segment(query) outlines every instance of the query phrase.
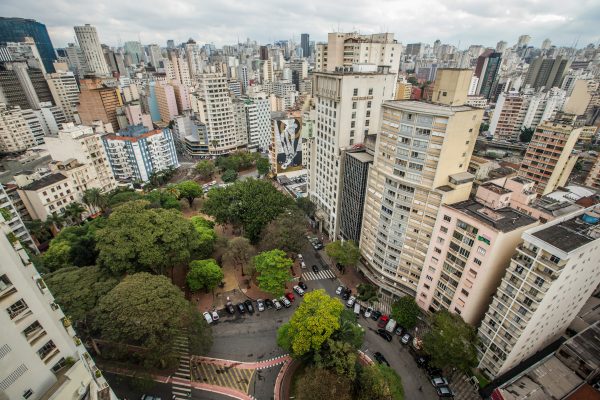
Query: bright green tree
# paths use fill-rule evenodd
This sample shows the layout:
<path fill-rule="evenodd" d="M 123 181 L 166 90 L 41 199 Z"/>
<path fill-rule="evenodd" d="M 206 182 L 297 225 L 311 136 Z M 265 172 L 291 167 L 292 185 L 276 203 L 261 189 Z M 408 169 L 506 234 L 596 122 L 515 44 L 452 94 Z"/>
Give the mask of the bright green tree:
<path fill-rule="evenodd" d="M 357 349 L 347 342 L 341 341 L 336 341 L 329 338 L 326 341 L 319 351 L 316 352 L 314 358 L 315 365 L 320 368 L 333 370 L 339 375 L 346 376 L 352 381 L 356 380 L 357 372 L 356 364 L 358 360 L 358 356 Z"/>
<path fill-rule="evenodd" d="M 186 277 L 186 281 L 191 291 L 197 291 L 203 289 L 207 292 L 215 288 L 223 279 L 224 275 L 222 270 L 214 259 L 208 259 L 204 260 L 195 260 L 190 263 L 189 270 Z"/>
<path fill-rule="evenodd" d="M 201 197 L 203 194 L 203 189 L 198 183 L 194 181 L 188 180 L 189 181 L 184 181 L 180 183 L 176 186 L 179 191 L 179 195 L 180 199 L 185 198 L 188 202 L 191 208 L 195 199 Z"/>
<path fill-rule="evenodd" d="M 285 252 L 281 250 L 273 250 L 260 253 L 253 258 L 254 269 L 259 273 L 257 279 L 258 285 L 260 289 L 275 296 L 280 296 L 284 293 L 286 283 L 290 281 L 292 277 L 290 271 L 294 261 L 287 257 Z"/>
<path fill-rule="evenodd" d="M 263 157 L 260 157 L 256 162 L 257 171 L 259 175 L 266 175 L 270 170 L 270 164 L 268 159 Z"/>
<path fill-rule="evenodd" d="M 349 240 L 350 241 L 335 241 L 330 243 L 325 246 L 326 254 L 333 259 L 338 263 L 345 267 L 352 266 L 356 264 L 360 257 L 360 252 L 358 248 L 354 242 Z"/>
<path fill-rule="evenodd" d="M 82 218 L 82 214 L 85 210 L 85 209 L 81 203 L 77 202 L 73 202 L 68 204 L 65 208 L 65 216 L 70 220 L 72 224 L 78 224 L 81 222 Z"/>
<path fill-rule="evenodd" d="M 234 170 L 232 169 L 228 169 L 222 174 L 221 179 L 226 183 L 230 183 L 236 181 L 238 177 L 238 173 Z"/>
<path fill-rule="evenodd" d="M 215 163 L 211 160 L 201 160 L 196 164 L 195 169 L 200 179 L 204 180 L 208 180 L 212 178 L 215 172 Z"/>
<path fill-rule="evenodd" d="M 50 244 L 48 249 L 42 256 L 43 263 L 44 267 L 51 271 L 55 271 L 72 265 L 70 256 L 71 254 L 71 247 L 68 242 L 64 241 L 57 241 L 53 240 Z"/>
<path fill-rule="evenodd" d="M 190 260 L 193 253 L 200 245 L 199 235 L 193 224 L 178 211 L 161 209 L 147 209 L 148 201 L 139 201 L 129 202 L 115 208 L 108 219 L 105 227 L 96 232 L 99 265 L 108 269 L 115 274 L 121 274 L 145 271 L 151 271 L 158 274 L 164 274 L 168 269 L 180 264 L 187 264 Z"/>
<path fill-rule="evenodd" d="M 299 209 L 292 209 L 292 210 L 284 212 L 279 215 L 264 228 L 260 244 L 260 248 L 264 250 L 279 249 L 289 253 L 297 253 L 301 251 L 306 240 L 304 236 L 307 228 L 305 222 L 305 218 Z"/>
<path fill-rule="evenodd" d="M 199 245 L 196 252 L 199 257 L 204 258 L 211 256 L 217 237 L 214 228 L 214 223 L 199 216 L 195 216 L 190 218 L 190 222 L 191 221 L 195 229 L 199 235 Z"/>
<path fill-rule="evenodd" d="M 359 377 L 359 386 L 357 395 L 355 398 L 359 400 L 404 400 L 404 393 L 401 379 L 393 369 L 385 365 L 378 364 L 362 367 Z"/>
<path fill-rule="evenodd" d="M 416 303 L 413 297 L 408 296 L 404 296 L 392 304 L 392 310 L 391 314 L 392 318 L 396 320 L 398 324 L 407 329 L 411 329 L 417 324 L 418 318 L 420 314 L 420 309 Z"/>
<path fill-rule="evenodd" d="M 334 340 L 347 343 L 357 350 L 362 346 L 364 340 L 365 332 L 363 328 L 357 323 L 355 314 L 352 310 L 344 309 L 340 315 L 340 322 L 339 327 L 332 336 Z"/>
<path fill-rule="evenodd" d="M 433 364 L 441 368 L 455 367 L 467 373 L 477 364 L 477 356 L 476 347 L 478 340 L 475 328 L 465 323 L 459 315 L 449 313 L 446 309 L 433 314 L 431 328 L 423 337 L 423 348 L 431 357 Z"/>
<path fill-rule="evenodd" d="M 278 331 L 278 344 L 287 350 L 291 351 L 294 357 L 299 357 L 311 351 L 319 351 L 327 339 L 331 337 L 333 333 L 339 329 L 340 325 L 340 316 L 344 307 L 340 301 L 327 295 L 324 290 L 315 290 L 307 293 L 288 323 L 282 325 Z"/>
<path fill-rule="evenodd" d="M 110 194 L 108 198 L 108 205 L 112 208 L 127 202 L 144 199 L 144 195 L 142 193 L 127 189 L 128 190 L 120 190 Z"/>

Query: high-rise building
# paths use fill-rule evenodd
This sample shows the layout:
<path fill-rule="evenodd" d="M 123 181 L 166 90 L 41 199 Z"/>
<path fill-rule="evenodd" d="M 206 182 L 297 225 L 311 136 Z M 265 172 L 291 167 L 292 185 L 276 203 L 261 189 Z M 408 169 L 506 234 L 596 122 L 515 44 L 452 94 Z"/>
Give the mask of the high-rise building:
<path fill-rule="evenodd" d="M 136 41 L 128 41 L 124 43 L 124 48 L 125 54 L 127 54 L 131 57 L 133 64 L 140 64 L 144 62 L 144 52 L 140 42 Z"/>
<path fill-rule="evenodd" d="M 363 149 L 345 151 L 343 155 L 343 173 L 341 194 L 340 217 L 340 236 L 347 240 L 353 240 L 357 245 L 360 241 L 362 217 L 363 213 L 366 194 L 368 175 L 369 169 L 373 162 L 374 158 L 371 152 Z"/>
<path fill-rule="evenodd" d="M 475 71 L 475 74 L 478 78 L 477 94 L 486 98 L 489 100 L 493 94 L 493 90 L 497 82 L 501 61 L 501 53 L 489 50 L 481 55 L 478 59 Z"/>
<path fill-rule="evenodd" d="M 73 72 L 67 71 L 60 71 L 46 75 L 47 81 L 51 93 L 57 106 L 61 109 L 68 121 L 74 121 L 74 115 L 77 110 L 77 105 L 79 102 L 79 96 L 80 92 Z"/>
<path fill-rule="evenodd" d="M 173 136 L 170 129 L 166 128 L 150 131 L 142 125 L 135 125 L 114 134 L 103 135 L 102 139 L 109 163 L 116 179 L 123 182 L 147 182 L 153 174 L 171 168 L 179 167 Z"/>
<path fill-rule="evenodd" d="M 98 120 L 103 122 L 112 124 L 113 129 L 118 129 L 117 108 L 123 105 L 118 88 L 107 85 L 102 79 L 96 78 L 85 79 L 80 81 L 81 89 L 78 108 L 77 109 L 81 123 L 85 125 L 91 125 Z"/>
<path fill-rule="evenodd" d="M 18 106 L 24 109 L 40 109 L 40 103 L 53 102 L 53 98 L 42 70 L 34 68 L 30 68 L 26 62 L 16 62 L 0 62 L 0 102 L 12 106 Z"/>
<path fill-rule="evenodd" d="M 171 85 L 164 83 L 160 83 L 155 86 L 155 92 L 159 110 L 160 115 L 163 122 L 168 123 L 178 114 L 177 102 L 174 89 Z"/>
<path fill-rule="evenodd" d="M 69 67 L 80 79 L 84 77 L 87 72 L 87 66 L 85 56 L 82 51 L 80 47 L 70 42 L 64 50 L 66 54 Z"/>
<path fill-rule="evenodd" d="M 422 274 L 434 228 L 439 208 L 442 204 L 451 204 L 468 199 L 474 176 L 467 171 L 483 114 L 483 110 L 464 105 L 472 72 L 468 70 L 454 69 L 439 69 L 432 95 L 432 102 L 406 100 L 384 102 L 382 108 L 382 119 L 374 162 L 370 171 L 362 225 L 360 246 L 365 262 L 358 267 L 387 295 L 401 296 L 405 294 L 416 295 L 417 284 Z"/>
<path fill-rule="evenodd" d="M 12 198 L 8 194 L 3 184 L 0 183 L 0 209 L 5 210 L 9 215 L 4 215 L 6 224 L 16 239 L 27 246 L 32 250 L 37 253 L 38 251 L 29 232 L 26 227 L 17 208 L 13 202 Z"/>
<path fill-rule="evenodd" d="M 531 36 L 529 35 L 520 35 L 518 39 L 517 46 L 519 48 L 527 47 L 531 39 Z"/>
<path fill-rule="evenodd" d="M 117 398 L 93 361 L 69 321 L 65 316 L 25 251 L 18 241 L 11 243 L 7 236 L 11 231 L 0 214 L 0 252 L 2 256 L 0 267 L 0 298 L 6 311 L 0 314 L 0 333 L 3 341 L 0 371 L 2 378 L 2 394 L 8 399 L 74 399 L 86 394 L 91 398 L 113 400 Z"/>
<path fill-rule="evenodd" d="M 36 139 L 23 115 L 22 110 L 18 107 L 8 107 L 0 102 L 0 153 L 16 153 L 37 145 Z"/>
<path fill-rule="evenodd" d="M 271 109 L 270 102 L 267 98 L 255 97 L 246 97 L 242 99 L 244 103 L 247 121 L 248 144 L 249 148 L 257 149 L 260 151 L 265 151 L 268 149 L 271 142 Z"/>
<path fill-rule="evenodd" d="M 356 66 L 352 71 L 340 70 L 332 72 L 320 72 L 314 74 L 314 91 L 317 120 L 315 137 L 312 141 L 310 152 L 316 155 L 315 162 L 308 165 L 308 194 L 317 207 L 317 217 L 330 238 L 337 238 L 339 233 L 339 222 L 341 187 L 343 175 L 341 165 L 342 161 L 340 152 L 364 141 L 367 135 L 377 133 L 382 101 L 394 98 L 396 75 L 386 68 L 361 68 L 365 66 Z"/>
<path fill-rule="evenodd" d="M 600 157 L 597 157 L 588 174 L 585 181 L 585 185 L 592 188 L 599 189 L 600 189 Z"/>
<path fill-rule="evenodd" d="M 573 151 L 580 134 L 582 128 L 575 128 L 569 121 L 544 121 L 537 127 L 529 144 L 519 170 L 519 176 L 534 181 L 536 185 L 536 190 L 541 194 L 546 194 L 565 184 L 577 160 L 578 156 Z"/>
<path fill-rule="evenodd" d="M 543 50 L 549 50 L 551 47 L 552 43 L 550 39 L 548 38 L 543 41 L 541 46 L 540 49 Z"/>
<path fill-rule="evenodd" d="M 106 76 L 110 75 L 110 71 L 106 62 L 96 28 L 88 24 L 84 26 L 75 26 L 74 28 L 78 43 L 84 56 L 86 61 L 87 73 L 99 76 Z"/>
<path fill-rule="evenodd" d="M 522 236 L 523 242 L 516 250 L 478 331 L 480 342 L 478 348 L 479 366 L 491 379 L 509 370 L 561 336 L 600 283 L 600 224 L 600 208 L 596 205 L 525 231 Z"/>
<path fill-rule="evenodd" d="M 301 34 L 301 46 L 303 53 L 303 57 L 308 58 L 310 57 L 310 44 L 309 35 L 308 33 L 305 33 Z"/>
<path fill-rule="evenodd" d="M 55 51 L 45 25 L 32 19 L 12 18 L 0 17 L 0 42 L 21 42 L 27 37 L 33 38 L 35 44 L 43 62 L 45 71 L 48 73 L 54 72 L 53 62 L 57 59 Z"/>
<path fill-rule="evenodd" d="M 496 49 L 496 52 L 502 53 L 506 50 L 508 43 L 505 41 L 499 41 L 496 46 L 495 51 Z"/>
<path fill-rule="evenodd" d="M 539 89 L 543 87 L 547 90 L 553 87 L 560 87 L 563 79 L 568 72 L 571 61 L 568 59 L 560 56 L 555 59 L 539 57 L 533 60 L 528 70 L 524 83 L 535 89 Z"/>
<path fill-rule="evenodd" d="M 160 64 L 160 63 L 163 59 L 161 47 L 156 44 L 151 44 L 148 46 L 149 60 L 153 67 L 158 68 L 159 68 Z"/>

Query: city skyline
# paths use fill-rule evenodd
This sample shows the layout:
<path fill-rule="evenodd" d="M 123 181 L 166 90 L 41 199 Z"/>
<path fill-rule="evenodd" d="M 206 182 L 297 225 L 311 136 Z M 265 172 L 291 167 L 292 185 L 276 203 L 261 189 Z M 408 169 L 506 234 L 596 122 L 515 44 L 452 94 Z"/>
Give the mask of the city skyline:
<path fill-rule="evenodd" d="M 432 43 L 437 39 L 465 50 L 471 43 L 494 47 L 497 41 L 504 40 L 510 45 L 515 44 L 519 35 L 526 34 L 532 36 L 531 44 L 538 46 L 548 37 L 554 45 L 583 47 L 589 43 L 598 44 L 600 35 L 592 28 L 600 23 L 600 4 L 590 1 L 580 7 L 565 9 L 559 1 L 541 3 L 512 1 L 498 5 L 491 2 L 468 2 L 444 3 L 438 0 L 429 0 L 420 7 L 408 8 L 400 3 L 390 2 L 376 9 L 365 0 L 356 0 L 342 4 L 324 4 L 311 1 L 289 4 L 262 2 L 258 5 L 232 1 L 203 5 L 196 5 L 187 0 L 165 7 L 161 1 L 151 1 L 142 9 L 124 3 L 83 1 L 75 4 L 60 0 L 53 2 L 51 9 L 40 9 L 30 0 L 8 0 L 0 6 L 1 14 L 8 17 L 33 18 L 45 24 L 55 47 L 64 47 L 67 43 L 75 41 L 73 26 L 88 23 L 97 27 L 102 43 L 115 46 L 131 40 L 141 40 L 143 44 L 156 43 L 163 46 L 170 38 L 180 43 L 192 38 L 201 43 L 213 43 L 218 46 L 244 41 L 248 38 L 264 43 L 271 43 L 276 40 L 293 39 L 299 43 L 301 33 L 309 33 L 312 41 L 326 41 L 328 31 L 359 31 L 364 34 L 386 31 L 395 33 L 396 39 L 404 44 L 418 42 Z M 430 10 L 441 10 L 432 16 Z"/>

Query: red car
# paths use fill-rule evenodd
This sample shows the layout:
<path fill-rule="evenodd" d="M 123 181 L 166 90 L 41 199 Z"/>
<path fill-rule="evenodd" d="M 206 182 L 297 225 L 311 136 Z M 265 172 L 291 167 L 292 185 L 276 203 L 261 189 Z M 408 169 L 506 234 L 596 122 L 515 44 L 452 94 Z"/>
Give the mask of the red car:
<path fill-rule="evenodd" d="M 384 328 L 387 324 L 389 320 L 389 316 L 385 315 L 382 315 L 379 320 L 378 323 L 378 327 L 380 328 Z"/>
<path fill-rule="evenodd" d="M 289 292 L 291 293 L 287 293 L 286 292 L 285 297 L 292 302 L 296 299 L 295 298 L 293 294 L 293 293 Z"/>

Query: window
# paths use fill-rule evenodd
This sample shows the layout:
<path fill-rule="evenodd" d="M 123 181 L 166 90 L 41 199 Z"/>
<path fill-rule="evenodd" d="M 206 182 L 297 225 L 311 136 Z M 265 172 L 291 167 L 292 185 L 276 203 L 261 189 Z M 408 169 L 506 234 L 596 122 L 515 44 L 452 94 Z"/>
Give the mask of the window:
<path fill-rule="evenodd" d="M 436 247 L 435 249 L 434 247 L 434 251 L 439 254 L 441 254 L 441 249 L 440 249 Z"/>
<path fill-rule="evenodd" d="M 442 233 L 446 233 L 448 232 L 448 228 L 447 228 L 443 226 L 441 228 L 440 226 L 440 230 Z"/>
<path fill-rule="evenodd" d="M 538 285 L 536 286 L 541 287 L 544 283 L 545 282 L 544 279 L 540 278 L 541 277 L 536 277 L 535 282 L 534 280 L 535 285 Z"/>
<path fill-rule="evenodd" d="M 33 395 L 33 391 L 30 389 L 26 390 L 23 394 L 23 397 L 24 399 L 28 399 Z"/>
<path fill-rule="evenodd" d="M 357 107 L 357 102 L 353 102 L 352 105 L 352 109 L 356 109 Z"/>
<path fill-rule="evenodd" d="M 461 293 L 467 297 L 469 296 L 469 292 L 464 289 L 463 290 L 462 288 Z"/>
<path fill-rule="evenodd" d="M 353 91 L 353 96 L 358 96 L 358 88 L 354 88 Z"/>
<path fill-rule="evenodd" d="M 368 95 L 373 95 L 373 88 L 369 88 L 368 93 Z"/>
<path fill-rule="evenodd" d="M 43 329 L 41 325 L 38 321 L 36 321 L 23 330 L 23 334 L 25 335 L 26 338 L 32 337 L 31 336 L 42 329 Z"/>
<path fill-rule="evenodd" d="M 447 215 L 444 215 L 443 217 L 444 221 L 451 222 L 451 217 Z"/>
<path fill-rule="evenodd" d="M 356 112 L 352 112 L 351 118 L 354 119 L 356 118 Z"/>
<path fill-rule="evenodd" d="M 56 347 L 52 340 L 49 340 L 45 345 L 40 348 L 37 352 L 39 356 L 42 360 L 46 358 Z"/>
<path fill-rule="evenodd" d="M 371 101 L 368 101 L 367 104 L 367 108 L 371 108 Z"/>
<path fill-rule="evenodd" d="M 26 303 L 23 299 L 20 299 L 20 300 L 11 305 L 7 310 L 8 313 L 11 319 L 11 320 L 15 318 L 21 313 L 28 308 L 27 304 Z"/>
<path fill-rule="evenodd" d="M 480 245 L 477 249 L 477 251 L 479 254 L 484 255 L 486 254 L 486 250 L 482 247 Z"/>
<path fill-rule="evenodd" d="M 482 265 L 482 264 L 481 260 L 480 260 L 476 258 L 473 259 L 474 263 L 480 266 Z"/>

